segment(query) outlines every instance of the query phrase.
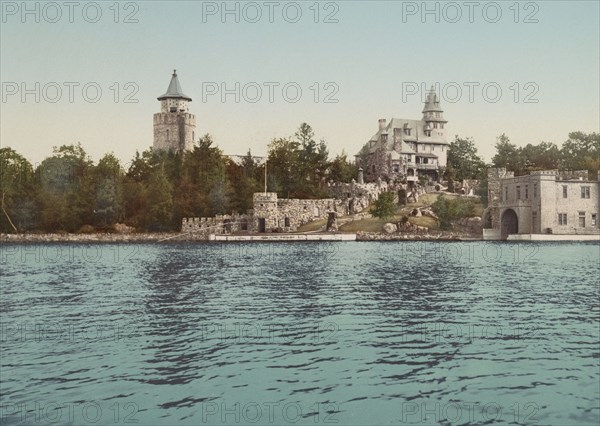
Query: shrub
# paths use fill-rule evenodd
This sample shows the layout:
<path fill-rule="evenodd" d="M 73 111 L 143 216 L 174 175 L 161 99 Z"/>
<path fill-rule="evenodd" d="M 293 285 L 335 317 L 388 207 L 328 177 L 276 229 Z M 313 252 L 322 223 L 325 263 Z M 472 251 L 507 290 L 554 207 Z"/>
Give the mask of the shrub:
<path fill-rule="evenodd" d="M 451 226 L 451 222 L 461 218 L 473 216 L 475 211 L 475 205 L 473 201 L 468 199 L 456 198 L 451 199 L 451 198 L 440 196 L 432 206 L 433 211 L 438 215 L 441 229 L 449 229 Z"/>
<path fill-rule="evenodd" d="M 380 194 L 377 200 L 373 204 L 371 208 L 371 212 L 374 216 L 378 218 L 385 219 L 390 217 L 394 215 L 396 208 L 394 197 L 394 194 L 390 192 L 385 192 Z"/>

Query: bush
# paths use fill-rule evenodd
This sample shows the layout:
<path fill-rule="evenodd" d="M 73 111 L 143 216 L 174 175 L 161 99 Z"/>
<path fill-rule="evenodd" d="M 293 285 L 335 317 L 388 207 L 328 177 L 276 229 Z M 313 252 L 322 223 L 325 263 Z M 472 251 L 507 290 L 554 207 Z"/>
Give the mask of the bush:
<path fill-rule="evenodd" d="M 475 212 L 475 205 L 472 200 L 459 198 L 451 198 L 440 196 L 432 206 L 433 211 L 438 215 L 441 229 L 448 229 L 452 226 L 451 222 L 466 217 L 472 217 Z"/>
<path fill-rule="evenodd" d="M 394 194 L 390 192 L 385 192 L 380 194 L 377 200 L 373 204 L 371 208 L 371 212 L 376 218 L 386 219 L 394 215 L 396 208 L 394 197 Z"/>

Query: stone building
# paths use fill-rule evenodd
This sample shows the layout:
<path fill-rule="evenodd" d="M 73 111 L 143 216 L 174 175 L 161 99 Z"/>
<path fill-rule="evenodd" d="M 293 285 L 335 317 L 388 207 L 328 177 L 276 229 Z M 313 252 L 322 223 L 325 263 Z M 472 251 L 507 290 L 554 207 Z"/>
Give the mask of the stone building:
<path fill-rule="evenodd" d="M 161 112 L 154 114 L 153 124 L 154 128 L 154 133 L 153 150 L 166 150 L 183 151 L 192 150 L 195 137 L 196 119 L 194 114 L 190 114 L 188 104 L 192 99 L 184 94 L 181 88 L 176 71 L 175 69 L 166 93 L 157 98 L 161 104 Z"/>
<path fill-rule="evenodd" d="M 441 173 L 446 166 L 448 145 L 446 134 L 446 123 L 438 97 L 432 87 L 427 96 L 421 119 L 400 119 L 392 118 L 389 123 L 384 119 L 380 119 L 378 131 L 367 143 L 356 157 L 359 163 L 362 156 L 366 154 L 365 164 L 358 164 L 363 168 L 366 181 L 373 182 L 380 178 L 389 181 L 398 181 L 406 179 L 409 183 L 417 181 L 419 176 L 426 176 L 431 180 L 435 181 L 439 180 Z"/>
<path fill-rule="evenodd" d="M 278 199 L 277 194 L 269 192 L 254 193 L 253 198 L 253 209 L 242 215 L 221 215 L 211 218 L 183 218 L 182 223 L 182 233 L 199 233 L 207 236 L 211 234 L 231 234 L 240 232 L 257 233 L 286 232 L 295 232 L 301 225 L 316 220 L 328 219 L 357 214 L 370 205 L 387 187 L 386 183 L 370 184 L 358 184 L 354 182 L 349 184 L 340 184 L 332 186 L 330 192 L 335 197 L 324 199 Z"/>
<path fill-rule="evenodd" d="M 512 172 L 507 172 L 503 169 L 489 169 L 488 174 L 488 192 L 489 206 L 483 214 L 483 239 L 519 239 L 510 235 L 537 235 L 548 234 L 568 236 L 595 235 L 600 236 L 600 224 L 598 216 L 600 211 L 600 180 L 590 180 L 587 171 L 570 172 L 548 171 L 537 171 L 525 176 L 514 177 Z"/>

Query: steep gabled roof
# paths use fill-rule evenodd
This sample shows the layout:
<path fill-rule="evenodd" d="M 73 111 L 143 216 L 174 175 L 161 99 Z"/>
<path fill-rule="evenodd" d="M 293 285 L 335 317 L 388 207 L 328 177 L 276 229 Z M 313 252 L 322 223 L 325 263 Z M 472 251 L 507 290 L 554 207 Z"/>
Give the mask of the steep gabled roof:
<path fill-rule="evenodd" d="M 183 99 L 189 101 L 193 101 L 190 97 L 183 94 L 177 75 L 176 70 L 174 70 L 171 80 L 166 93 L 157 98 L 158 100 L 171 99 Z"/>

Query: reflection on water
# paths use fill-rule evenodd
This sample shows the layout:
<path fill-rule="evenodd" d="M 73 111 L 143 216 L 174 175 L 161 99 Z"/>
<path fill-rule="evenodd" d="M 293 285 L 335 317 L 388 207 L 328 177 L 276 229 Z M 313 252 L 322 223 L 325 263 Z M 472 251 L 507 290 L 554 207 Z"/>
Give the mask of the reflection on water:
<path fill-rule="evenodd" d="M 403 242 L 391 243 L 352 243 L 103 245 L 2 246 L 1 314 L 1 419 L 5 424 L 111 424 L 137 421 L 141 424 L 491 424 L 598 424 L 600 419 L 599 244 L 532 244 Z"/>

